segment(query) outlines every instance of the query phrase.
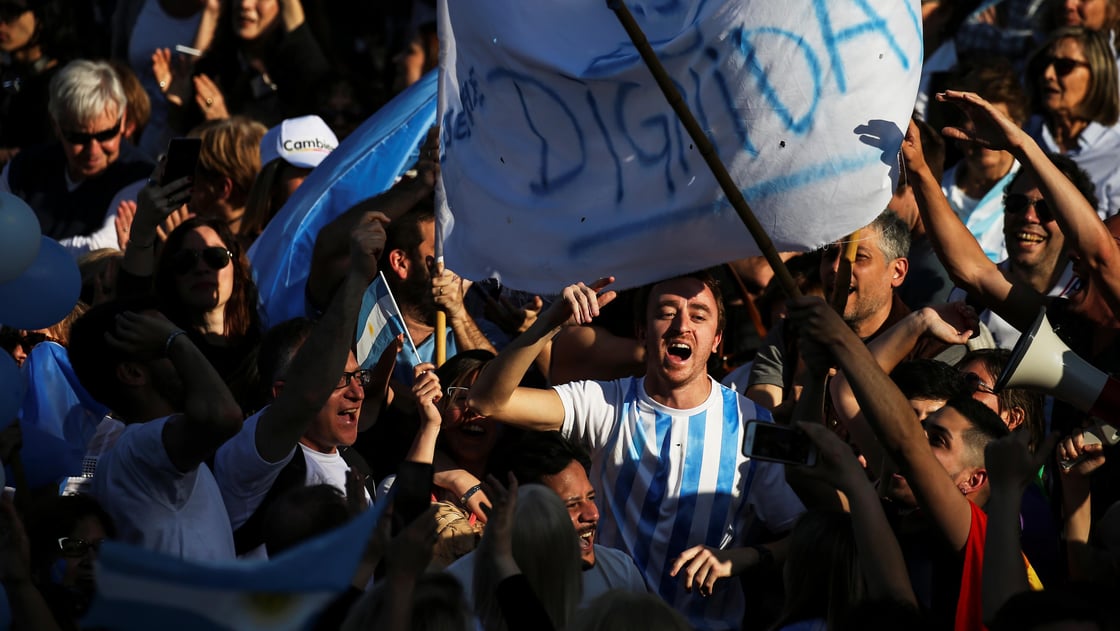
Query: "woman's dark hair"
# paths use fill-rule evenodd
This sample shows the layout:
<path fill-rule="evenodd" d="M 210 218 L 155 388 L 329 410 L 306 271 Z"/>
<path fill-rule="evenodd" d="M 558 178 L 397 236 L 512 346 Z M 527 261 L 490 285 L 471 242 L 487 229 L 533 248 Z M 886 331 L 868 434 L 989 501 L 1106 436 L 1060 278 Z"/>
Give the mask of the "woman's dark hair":
<path fill-rule="evenodd" d="M 181 327 L 188 328 L 194 325 L 199 314 L 189 313 L 177 291 L 176 275 L 171 266 L 171 258 L 181 250 L 186 235 L 197 228 L 208 227 L 215 231 L 224 245 L 232 254 L 231 260 L 234 273 L 233 289 L 230 298 L 225 306 L 224 317 L 227 337 L 242 337 L 258 329 L 257 302 L 257 289 L 252 279 L 248 260 L 239 242 L 224 222 L 216 218 L 196 217 L 184 221 L 170 234 L 159 255 L 155 271 L 154 286 L 160 302 L 160 310 L 170 319 Z"/>

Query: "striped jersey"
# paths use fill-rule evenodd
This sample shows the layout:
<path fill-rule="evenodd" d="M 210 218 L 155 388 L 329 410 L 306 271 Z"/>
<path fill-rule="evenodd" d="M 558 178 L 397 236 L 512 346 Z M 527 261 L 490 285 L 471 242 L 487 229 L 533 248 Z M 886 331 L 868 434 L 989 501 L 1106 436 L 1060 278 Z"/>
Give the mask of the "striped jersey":
<path fill-rule="evenodd" d="M 805 508 L 785 482 L 782 465 L 750 460 L 741 453 L 747 420 L 772 421 L 769 412 L 712 379 L 710 397 L 695 409 L 679 410 L 660 405 L 646 394 L 642 377 L 607 382 L 583 381 L 554 387 L 566 408 L 562 433 L 589 446 L 593 454 L 591 481 L 596 490 L 600 518 L 597 542 L 630 553 L 650 588 L 688 618 L 697 629 L 739 629 L 744 611 L 744 598 L 737 579 L 721 579 L 710 597 L 684 591 L 682 579 L 669 576 L 673 559 L 688 548 L 701 543 L 718 549 L 744 545 L 746 533 L 756 521 L 778 533 L 789 529 Z"/>

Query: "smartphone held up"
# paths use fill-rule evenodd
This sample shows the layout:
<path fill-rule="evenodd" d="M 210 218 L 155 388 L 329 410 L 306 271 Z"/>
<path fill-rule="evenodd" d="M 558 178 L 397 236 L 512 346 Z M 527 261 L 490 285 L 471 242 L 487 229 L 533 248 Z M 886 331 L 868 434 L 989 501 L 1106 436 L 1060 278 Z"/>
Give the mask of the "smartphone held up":
<path fill-rule="evenodd" d="M 807 434 L 800 430 L 765 421 L 752 420 L 747 423 L 743 451 L 745 456 L 762 460 L 805 466 L 813 466 L 817 463 L 818 450 Z"/>

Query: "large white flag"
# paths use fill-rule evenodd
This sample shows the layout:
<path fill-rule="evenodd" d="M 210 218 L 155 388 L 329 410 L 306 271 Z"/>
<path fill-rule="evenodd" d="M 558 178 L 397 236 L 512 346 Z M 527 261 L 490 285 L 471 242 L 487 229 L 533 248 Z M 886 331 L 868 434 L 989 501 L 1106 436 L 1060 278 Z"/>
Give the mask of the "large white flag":
<path fill-rule="evenodd" d="M 442 209 L 448 266 L 468 278 L 496 277 L 513 288 L 547 293 L 573 281 L 614 274 L 623 288 L 759 253 L 605 0 L 482 0 L 442 2 L 440 6 L 441 41 L 445 47 L 441 85 L 442 171 L 450 213 Z M 897 152 L 914 103 L 922 60 L 921 27 L 917 0 L 629 0 L 627 4 L 773 242 L 781 250 L 805 250 L 830 242 L 870 222 L 886 205 L 899 175 Z"/>

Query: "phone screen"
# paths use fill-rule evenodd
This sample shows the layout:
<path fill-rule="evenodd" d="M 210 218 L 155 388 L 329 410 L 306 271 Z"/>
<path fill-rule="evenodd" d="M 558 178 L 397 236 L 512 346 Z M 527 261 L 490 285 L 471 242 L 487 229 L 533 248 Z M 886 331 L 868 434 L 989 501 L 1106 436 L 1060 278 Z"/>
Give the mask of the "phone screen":
<path fill-rule="evenodd" d="M 770 422 L 750 421 L 747 427 L 747 439 L 744 444 L 744 455 L 754 458 L 791 464 L 812 465 L 816 463 L 816 448 L 807 435 L 796 429 L 775 424 Z"/>
<path fill-rule="evenodd" d="M 201 147 L 201 138 L 172 138 L 169 143 L 163 174 L 160 181 L 161 186 L 187 176 L 194 176 L 199 158 Z"/>

